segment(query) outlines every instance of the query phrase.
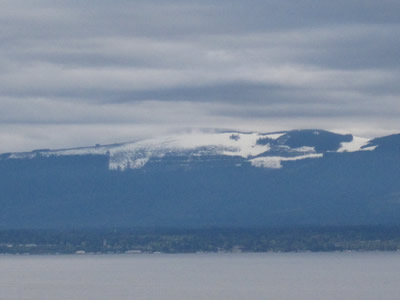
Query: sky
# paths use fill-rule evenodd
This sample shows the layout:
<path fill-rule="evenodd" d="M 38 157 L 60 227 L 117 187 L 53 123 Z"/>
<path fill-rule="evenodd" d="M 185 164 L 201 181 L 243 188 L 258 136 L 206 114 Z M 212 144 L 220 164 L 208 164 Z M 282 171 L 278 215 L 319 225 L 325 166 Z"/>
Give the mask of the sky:
<path fill-rule="evenodd" d="M 201 0 L 148 0 L 144 1 L 106 0 L 1 0 L 0 5 L 0 153 L 47 148 L 62 148 L 130 141 L 183 131 L 216 129 L 269 132 L 293 129 L 316 128 L 368 137 L 380 136 L 400 132 L 400 0 L 246 0 Z"/>

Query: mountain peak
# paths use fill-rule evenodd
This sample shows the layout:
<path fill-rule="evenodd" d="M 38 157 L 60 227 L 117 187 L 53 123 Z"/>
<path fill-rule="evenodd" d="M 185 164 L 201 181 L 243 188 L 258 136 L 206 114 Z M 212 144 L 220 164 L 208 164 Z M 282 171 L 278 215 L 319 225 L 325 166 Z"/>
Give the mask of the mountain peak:
<path fill-rule="evenodd" d="M 31 152 L 4 154 L 0 156 L 0 183 L 2 212 L 0 220 L 0 226 L 13 228 L 96 227 L 158 227 L 173 226 L 179 228 L 210 226 L 267 226 L 365 224 L 399 224 L 400 208 L 400 134 L 371 140 L 319 130 L 310 129 L 267 133 L 243 132 L 197 132 L 166 136 L 127 143 L 79 148 L 54 150 L 43 149 Z"/>
<path fill-rule="evenodd" d="M 197 157 L 226 156 L 242 158 L 246 162 L 256 167 L 275 168 L 281 168 L 281 161 L 288 161 L 322 157 L 327 152 L 350 152 L 375 149 L 378 145 L 370 145 L 370 140 L 346 134 L 345 135 L 317 129 L 306 129 L 304 130 L 296 130 L 265 133 L 230 131 L 201 132 L 201 131 L 172 135 L 126 143 L 77 148 L 54 150 L 45 149 L 22 153 L 12 153 L 5 156 L 9 159 L 16 159 L 57 156 L 86 155 L 101 155 L 109 157 L 109 168 L 113 170 L 121 170 L 142 168 L 151 160 L 159 160 L 172 155 L 189 158 Z"/>

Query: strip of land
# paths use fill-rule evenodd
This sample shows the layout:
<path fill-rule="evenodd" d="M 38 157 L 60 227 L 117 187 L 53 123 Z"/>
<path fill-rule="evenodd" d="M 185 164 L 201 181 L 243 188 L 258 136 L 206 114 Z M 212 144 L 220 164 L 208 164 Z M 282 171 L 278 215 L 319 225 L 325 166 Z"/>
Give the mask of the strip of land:
<path fill-rule="evenodd" d="M 5 254 L 76 254 L 93 253 L 97 254 L 146 253 L 185 253 L 208 252 L 296 252 L 311 251 L 315 252 L 338 251 L 400 251 L 400 227 L 359 227 L 318 227 L 251 229 L 202 229 L 180 230 L 135 229 L 81 230 L 0 230 L 0 253 Z"/>

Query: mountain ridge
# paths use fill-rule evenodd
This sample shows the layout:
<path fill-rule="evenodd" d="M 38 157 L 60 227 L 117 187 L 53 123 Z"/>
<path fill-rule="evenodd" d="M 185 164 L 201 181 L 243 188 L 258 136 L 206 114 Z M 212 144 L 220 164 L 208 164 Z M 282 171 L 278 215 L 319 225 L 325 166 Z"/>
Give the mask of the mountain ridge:
<path fill-rule="evenodd" d="M 11 153 L 0 155 L 0 158 L 12 158 L 17 159 L 32 158 L 36 156 L 85 155 L 107 155 L 111 158 L 109 168 L 122 170 L 140 168 L 144 166 L 151 157 L 161 158 L 171 152 L 187 151 L 189 155 L 199 155 L 206 154 L 236 156 L 247 158 L 251 162 L 254 158 L 254 165 L 275 168 L 280 168 L 279 158 L 294 157 L 301 159 L 321 157 L 326 151 L 349 152 L 367 150 L 374 150 L 378 145 L 367 146 L 374 139 L 367 139 L 353 136 L 349 134 L 338 134 L 323 130 L 313 129 L 302 130 L 282 131 L 267 133 L 228 131 L 210 133 L 204 132 L 199 132 L 155 138 L 130 142 L 106 145 L 97 145 L 93 147 L 84 147 L 53 150 L 49 149 L 40 149 L 29 152 Z M 261 163 L 260 157 L 270 157 L 274 154 L 276 155 L 273 160 L 279 163 L 268 163 L 269 159 L 265 159 L 267 163 Z"/>
<path fill-rule="evenodd" d="M 400 225 L 400 134 L 372 139 L 361 139 L 320 130 L 299 130 L 273 134 L 241 133 L 214 133 L 212 143 L 205 139 L 210 135 L 193 135 L 189 140 L 173 138 L 162 139 L 162 147 L 157 145 L 160 140 L 113 145 L 114 149 L 97 147 L 62 150 L 42 150 L 24 153 L 4 154 L 0 156 L 0 228 L 112 228 L 116 227 L 139 228 L 269 227 L 290 226 Z M 133 163 L 126 168 L 110 168 L 111 160 L 124 166 Z M 134 162 L 141 159 L 146 160 L 140 165 Z"/>

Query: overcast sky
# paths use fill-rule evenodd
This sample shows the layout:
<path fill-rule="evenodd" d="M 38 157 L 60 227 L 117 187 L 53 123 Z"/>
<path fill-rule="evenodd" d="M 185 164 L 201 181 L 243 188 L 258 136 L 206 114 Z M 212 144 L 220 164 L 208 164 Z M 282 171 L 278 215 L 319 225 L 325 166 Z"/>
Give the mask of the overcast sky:
<path fill-rule="evenodd" d="M 266 132 L 299 128 L 318 128 L 370 137 L 400 132 L 400 0 L 291 0 L 203 1 L 148 0 L 144 1 L 104 0 L 24 0 L 1 0 L 0 8 L 0 152 L 25 151 L 41 148 L 71 147 L 127 141 L 184 130 L 216 128 Z"/>

